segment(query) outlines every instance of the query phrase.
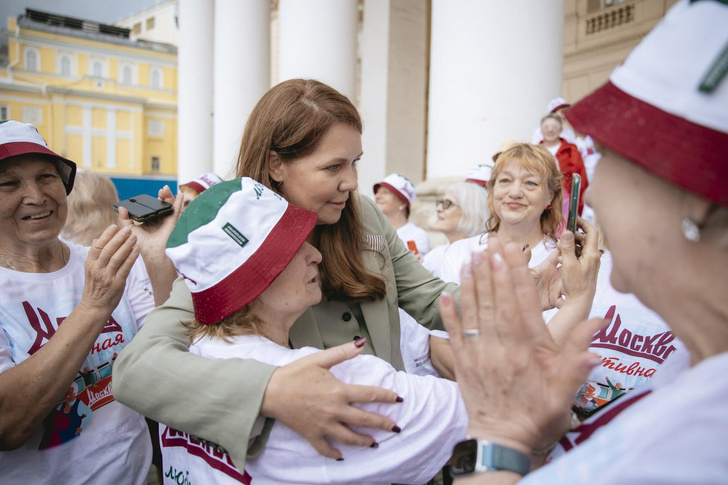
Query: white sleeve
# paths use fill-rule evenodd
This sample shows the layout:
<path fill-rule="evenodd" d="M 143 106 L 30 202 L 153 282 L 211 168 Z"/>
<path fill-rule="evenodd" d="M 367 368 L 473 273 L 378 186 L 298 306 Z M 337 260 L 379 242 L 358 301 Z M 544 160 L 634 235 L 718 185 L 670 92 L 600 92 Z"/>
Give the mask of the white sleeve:
<path fill-rule="evenodd" d="M 400 324 L 400 348 L 406 372 L 412 374 L 423 376 L 430 375 L 437 377 L 442 377 L 431 362 L 430 353 L 430 337 L 431 331 L 421 325 L 413 318 L 403 310 L 399 308 Z"/>
<path fill-rule="evenodd" d="M 470 262 L 470 254 L 469 247 L 464 244 L 458 244 L 459 241 L 449 246 L 444 255 L 440 268 L 440 278 L 446 282 L 452 282 L 460 285 L 460 271 L 463 265 Z"/>
<path fill-rule="evenodd" d="M 400 404 L 369 403 L 358 406 L 365 410 L 387 416 L 393 419 L 401 429 L 401 433 L 385 432 L 380 430 L 362 429 L 357 430 L 373 437 L 379 445 L 377 449 L 345 446 L 336 442 L 344 457 L 344 461 L 326 460 L 327 474 L 333 482 L 351 483 L 371 482 L 423 484 L 434 477 L 450 458 L 453 446 L 464 438 L 467 425 L 467 414 L 456 383 L 443 379 L 411 375 L 397 371 L 386 362 L 373 356 L 360 356 L 331 368 L 334 375 L 343 382 L 383 387 L 392 390 L 404 399 Z"/>
<path fill-rule="evenodd" d="M 155 306 L 154 297 L 149 276 L 142 259 L 139 257 L 132 268 L 127 279 L 125 294 L 131 305 L 138 330 L 142 327 L 147 316 Z"/>

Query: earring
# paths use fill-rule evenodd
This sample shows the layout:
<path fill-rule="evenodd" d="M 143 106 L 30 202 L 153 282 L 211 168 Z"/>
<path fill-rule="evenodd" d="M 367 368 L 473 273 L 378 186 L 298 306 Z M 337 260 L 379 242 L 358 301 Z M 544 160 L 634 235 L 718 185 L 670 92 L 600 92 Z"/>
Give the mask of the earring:
<path fill-rule="evenodd" d="M 552 209 L 552 205 L 550 203 L 546 208 L 546 209 L 544 210 L 549 211 Z"/>
<path fill-rule="evenodd" d="M 698 225 L 692 218 L 686 216 L 686 217 L 682 219 L 681 229 L 684 236 L 687 240 L 696 243 L 700 241 L 701 237 L 700 227 Z"/>

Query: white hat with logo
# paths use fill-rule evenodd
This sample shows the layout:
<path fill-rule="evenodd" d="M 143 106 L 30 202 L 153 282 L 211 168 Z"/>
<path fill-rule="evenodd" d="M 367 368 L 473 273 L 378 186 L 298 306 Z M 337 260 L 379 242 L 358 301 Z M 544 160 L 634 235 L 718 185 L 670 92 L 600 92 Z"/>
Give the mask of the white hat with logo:
<path fill-rule="evenodd" d="M 391 191 L 409 207 L 416 197 L 416 191 L 414 186 L 410 180 L 400 174 L 392 173 L 386 177 L 380 183 L 374 184 L 373 190 L 375 195 L 381 187 L 385 187 Z"/>
<path fill-rule="evenodd" d="M 244 307 L 263 292 L 285 268 L 305 241 L 316 224 L 318 217 L 316 213 L 290 204 L 278 194 L 258 182 L 246 177 L 218 183 L 199 195 L 182 214 L 168 240 L 166 253 L 182 276 L 191 292 L 196 320 L 203 325 L 217 323 Z"/>

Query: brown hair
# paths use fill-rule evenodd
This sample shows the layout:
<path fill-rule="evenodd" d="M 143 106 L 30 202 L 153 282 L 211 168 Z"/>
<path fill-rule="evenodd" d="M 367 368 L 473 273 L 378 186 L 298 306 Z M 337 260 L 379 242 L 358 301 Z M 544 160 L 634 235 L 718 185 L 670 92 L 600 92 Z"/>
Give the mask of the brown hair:
<path fill-rule="evenodd" d="M 68 196 L 68 215 L 67 220 L 62 230 L 62 237 L 84 246 L 90 246 L 93 240 L 99 237 L 110 224 L 118 224 L 118 216 L 113 209 L 113 204 L 119 200 L 116 188 L 110 178 L 100 173 L 85 171 L 78 171 L 75 178 L 74 189 Z"/>
<path fill-rule="evenodd" d="M 546 181 L 546 186 L 554 193 L 551 202 L 551 209 L 544 210 L 540 219 L 542 233 L 554 239 L 560 227 L 564 221 L 562 210 L 563 199 L 562 184 L 562 175 L 555 158 L 545 147 L 523 143 L 519 143 L 502 152 L 494 165 L 488 185 L 488 207 L 491 215 L 486 223 L 486 232 L 497 232 L 500 225 L 500 219 L 494 210 L 493 199 L 493 190 L 496 180 L 504 166 L 512 161 L 516 161 L 526 169 L 540 174 L 542 179 Z"/>
<path fill-rule="evenodd" d="M 269 156 L 271 151 L 275 151 L 284 163 L 309 154 L 315 150 L 321 138 L 331 126 L 337 123 L 345 123 L 362 132 L 362 123 L 359 113 L 347 97 L 325 84 L 314 80 L 292 79 L 281 83 L 269 90 L 258 102 L 251 113 L 246 124 L 239 152 L 235 176 L 254 178 L 275 191 L 280 193 L 278 185 L 269 175 Z M 357 197 L 349 197 L 338 223 L 316 225 L 313 234 L 313 244 L 322 253 L 322 262 L 319 267 L 323 295 L 330 299 L 357 301 L 370 301 L 382 299 L 386 293 L 385 281 L 380 277 L 368 271 L 363 261 L 364 240 Z"/>
<path fill-rule="evenodd" d="M 262 328 L 264 322 L 250 310 L 249 304 L 239 310 L 223 319 L 223 320 L 214 324 L 201 324 L 194 318 L 188 328 L 188 334 L 191 343 L 201 338 L 207 337 L 220 339 L 229 342 L 228 337 L 239 335 L 263 335 Z"/>

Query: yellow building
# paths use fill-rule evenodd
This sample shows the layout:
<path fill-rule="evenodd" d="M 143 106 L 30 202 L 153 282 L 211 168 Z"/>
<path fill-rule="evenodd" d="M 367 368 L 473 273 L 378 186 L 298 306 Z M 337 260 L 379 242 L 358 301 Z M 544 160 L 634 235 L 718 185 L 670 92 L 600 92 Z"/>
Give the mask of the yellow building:
<path fill-rule="evenodd" d="M 77 162 L 79 168 L 102 172 L 113 178 L 130 178 L 173 179 L 177 169 L 177 48 L 171 45 L 140 40 L 131 41 L 127 29 L 27 9 L 25 15 L 8 19 L 6 65 L 0 67 L 0 118 L 34 123 L 54 151 Z"/>

